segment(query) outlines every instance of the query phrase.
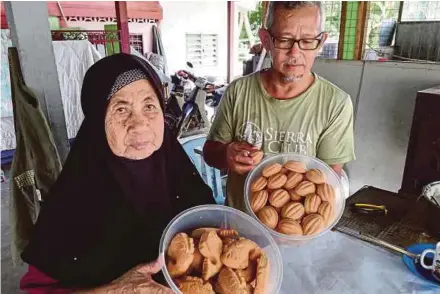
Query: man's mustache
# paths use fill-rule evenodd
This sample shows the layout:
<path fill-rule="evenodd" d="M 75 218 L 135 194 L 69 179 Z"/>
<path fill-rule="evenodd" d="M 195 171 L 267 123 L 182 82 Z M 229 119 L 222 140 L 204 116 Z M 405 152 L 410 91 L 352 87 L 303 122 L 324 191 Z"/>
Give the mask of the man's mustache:
<path fill-rule="evenodd" d="M 290 65 L 288 66 L 295 65 L 305 65 L 298 59 L 300 58 L 291 58 L 282 62 L 283 65 Z"/>

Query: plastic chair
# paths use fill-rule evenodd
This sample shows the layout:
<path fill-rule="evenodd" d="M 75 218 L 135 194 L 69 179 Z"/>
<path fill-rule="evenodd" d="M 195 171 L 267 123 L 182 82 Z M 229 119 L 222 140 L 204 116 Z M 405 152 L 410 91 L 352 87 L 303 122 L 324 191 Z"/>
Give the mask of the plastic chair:
<path fill-rule="evenodd" d="M 224 204 L 225 198 L 223 191 L 221 175 L 219 170 L 209 166 L 206 164 L 203 158 L 203 146 L 206 140 L 206 134 L 200 134 L 180 139 L 178 140 L 182 145 L 184 149 L 197 169 L 199 173 L 207 185 L 212 189 L 215 200 L 218 204 Z"/>

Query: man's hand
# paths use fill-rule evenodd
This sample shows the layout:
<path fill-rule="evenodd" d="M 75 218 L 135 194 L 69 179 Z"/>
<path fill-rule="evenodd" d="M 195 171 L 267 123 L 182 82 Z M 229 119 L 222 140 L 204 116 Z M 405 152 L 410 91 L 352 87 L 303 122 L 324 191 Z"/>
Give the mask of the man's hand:
<path fill-rule="evenodd" d="M 259 149 L 247 143 L 241 142 L 233 142 L 228 144 L 226 152 L 226 157 L 228 169 L 238 174 L 243 175 L 249 172 L 253 167 L 253 161 L 249 154 L 254 151 Z"/>
<path fill-rule="evenodd" d="M 342 164 L 333 164 L 335 165 L 330 165 L 333 170 L 340 176 L 342 176 L 342 170 L 344 165 Z"/>

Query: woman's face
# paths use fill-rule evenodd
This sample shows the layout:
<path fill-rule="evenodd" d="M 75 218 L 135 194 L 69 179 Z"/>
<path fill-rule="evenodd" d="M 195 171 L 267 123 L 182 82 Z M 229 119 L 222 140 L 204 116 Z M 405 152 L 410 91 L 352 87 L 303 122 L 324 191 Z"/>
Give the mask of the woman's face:
<path fill-rule="evenodd" d="M 136 160 L 145 159 L 161 147 L 163 141 L 164 129 L 164 116 L 157 96 L 151 84 L 147 80 L 143 79 L 132 83 L 122 88 L 111 97 L 109 103 L 106 113 L 105 120 L 105 127 L 106 137 L 111 150 L 114 154 L 118 156 Z"/>

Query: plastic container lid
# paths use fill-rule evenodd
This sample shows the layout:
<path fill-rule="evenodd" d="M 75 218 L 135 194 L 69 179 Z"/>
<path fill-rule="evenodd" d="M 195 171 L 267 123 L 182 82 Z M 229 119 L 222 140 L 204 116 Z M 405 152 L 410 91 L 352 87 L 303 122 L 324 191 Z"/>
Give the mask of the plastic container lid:
<path fill-rule="evenodd" d="M 180 232 L 189 232 L 194 229 L 204 227 L 225 227 L 237 230 L 241 236 L 249 239 L 257 243 L 264 251 L 267 255 L 269 262 L 270 269 L 269 280 L 269 289 L 268 293 L 274 294 L 278 293 L 281 287 L 283 275 L 283 265 L 280 251 L 275 241 L 263 226 L 258 222 L 248 215 L 236 209 L 220 205 L 204 205 L 191 208 L 179 214 L 169 223 L 164 232 L 160 241 L 159 256 L 163 259 L 165 258 L 166 250 L 173 237 Z M 162 269 L 162 271 L 168 284 L 175 293 L 181 293 L 170 276 L 165 265 Z"/>

